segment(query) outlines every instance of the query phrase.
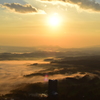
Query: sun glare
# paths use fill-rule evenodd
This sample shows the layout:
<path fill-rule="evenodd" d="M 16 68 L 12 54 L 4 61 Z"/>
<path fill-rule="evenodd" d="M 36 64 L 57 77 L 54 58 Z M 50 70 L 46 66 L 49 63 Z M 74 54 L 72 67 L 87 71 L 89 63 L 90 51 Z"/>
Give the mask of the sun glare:
<path fill-rule="evenodd" d="M 53 15 L 49 17 L 49 25 L 53 26 L 57 26 L 60 25 L 61 20 L 58 14 L 54 13 L 56 14 L 53 14 Z"/>

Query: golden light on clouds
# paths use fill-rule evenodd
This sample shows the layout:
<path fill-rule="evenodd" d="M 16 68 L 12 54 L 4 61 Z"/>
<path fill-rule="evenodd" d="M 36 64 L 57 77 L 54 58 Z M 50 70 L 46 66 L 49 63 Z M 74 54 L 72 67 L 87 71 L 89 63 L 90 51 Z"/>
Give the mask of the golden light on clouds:
<path fill-rule="evenodd" d="M 61 1 L 57 0 L 31 0 L 16 0 L 16 2 L 12 0 L 1 0 L 0 3 L 0 14 L 1 12 L 0 19 L 0 45 L 5 45 L 24 46 L 35 46 L 36 43 L 36 46 L 51 45 L 55 45 L 65 47 L 82 47 L 96 45 L 100 45 L 100 2 L 99 2 L 92 0 L 67 0 L 62 2 L 62 0 Z"/>

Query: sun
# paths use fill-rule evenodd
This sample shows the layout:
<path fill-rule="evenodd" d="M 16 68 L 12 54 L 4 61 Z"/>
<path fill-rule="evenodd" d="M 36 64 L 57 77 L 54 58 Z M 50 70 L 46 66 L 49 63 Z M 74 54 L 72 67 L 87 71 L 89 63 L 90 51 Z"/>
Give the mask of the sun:
<path fill-rule="evenodd" d="M 53 15 L 49 17 L 49 25 L 53 26 L 57 26 L 60 25 L 61 20 L 60 16 L 56 13 L 54 14 Z"/>

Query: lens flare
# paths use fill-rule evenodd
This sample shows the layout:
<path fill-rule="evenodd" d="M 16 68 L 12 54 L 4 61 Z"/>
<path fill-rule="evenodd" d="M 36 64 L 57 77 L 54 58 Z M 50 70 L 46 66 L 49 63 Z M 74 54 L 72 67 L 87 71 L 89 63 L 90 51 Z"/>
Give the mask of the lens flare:
<path fill-rule="evenodd" d="M 44 80 L 45 81 L 47 82 L 48 80 L 48 75 L 46 73 Z"/>

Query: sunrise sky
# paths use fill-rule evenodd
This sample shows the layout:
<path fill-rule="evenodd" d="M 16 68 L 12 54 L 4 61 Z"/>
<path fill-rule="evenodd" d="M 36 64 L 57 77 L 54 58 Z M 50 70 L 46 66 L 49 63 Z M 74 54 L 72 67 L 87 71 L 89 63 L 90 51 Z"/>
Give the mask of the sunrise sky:
<path fill-rule="evenodd" d="M 55 1 L 49 0 L 50 1 L 42 0 L 0 0 L 0 45 L 9 46 L 32 46 L 59 46 L 69 48 L 85 47 L 92 46 L 100 45 L 100 0 L 58 0 L 60 1 L 54 0 Z"/>

